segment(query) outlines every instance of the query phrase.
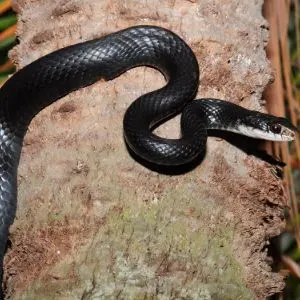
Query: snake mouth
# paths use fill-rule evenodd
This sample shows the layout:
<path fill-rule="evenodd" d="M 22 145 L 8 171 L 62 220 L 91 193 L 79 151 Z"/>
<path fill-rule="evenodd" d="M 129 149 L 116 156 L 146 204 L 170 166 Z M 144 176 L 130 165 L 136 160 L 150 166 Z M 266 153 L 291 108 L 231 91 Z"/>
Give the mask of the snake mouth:
<path fill-rule="evenodd" d="M 282 141 L 280 142 L 292 141 L 294 140 L 296 136 L 295 131 L 287 127 L 281 125 L 281 129 L 280 132 L 275 133 L 270 130 L 265 130 L 256 128 L 249 126 L 241 125 L 236 129 L 230 130 L 230 131 L 254 138 L 258 139 L 262 139 L 272 141 Z"/>
<path fill-rule="evenodd" d="M 286 127 L 285 127 L 281 129 L 283 130 L 282 131 L 281 134 L 282 138 L 288 141 L 291 141 L 295 139 L 296 137 L 296 135 L 294 131 Z"/>

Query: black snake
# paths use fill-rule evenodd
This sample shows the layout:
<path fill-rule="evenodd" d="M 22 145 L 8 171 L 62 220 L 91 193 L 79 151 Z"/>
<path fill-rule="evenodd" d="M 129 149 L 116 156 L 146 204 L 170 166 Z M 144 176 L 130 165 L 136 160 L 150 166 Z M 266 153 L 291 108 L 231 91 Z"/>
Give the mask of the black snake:
<path fill-rule="evenodd" d="M 192 101 L 197 91 L 199 79 L 199 70 L 197 61 L 192 51 L 180 37 L 165 29 L 152 26 L 137 26 L 120 31 L 95 40 L 88 41 L 58 50 L 35 61 L 19 71 L 3 85 L 0 91 L 0 269 L 0 276 L 2 281 L 3 258 L 8 237 L 8 230 L 14 219 L 17 205 L 17 171 L 23 139 L 29 124 L 34 116 L 44 108 L 72 91 L 91 84 L 100 79 L 111 80 L 131 68 L 139 66 L 152 66 L 164 74 L 167 84 L 162 88 L 144 95 L 133 102 L 125 113 L 124 120 L 124 134 L 127 144 L 134 153 L 146 160 L 159 165 L 173 166 L 185 164 L 191 161 L 204 151 L 209 128 L 233 131 L 255 137 L 274 140 L 292 140 L 296 129 L 285 119 L 251 111 L 225 101 L 214 99 L 202 99 Z M 182 113 L 181 122 L 182 137 L 178 139 L 164 139 L 152 133 L 153 128 L 163 121 L 178 113 Z"/>

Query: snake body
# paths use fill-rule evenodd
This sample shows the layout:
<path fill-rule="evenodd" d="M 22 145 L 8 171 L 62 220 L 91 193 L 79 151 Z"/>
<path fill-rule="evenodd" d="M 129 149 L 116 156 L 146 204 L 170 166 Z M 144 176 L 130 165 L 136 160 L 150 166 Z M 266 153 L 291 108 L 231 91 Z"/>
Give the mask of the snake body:
<path fill-rule="evenodd" d="M 17 202 L 17 171 L 23 139 L 29 124 L 34 116 L 44 108 L 69 93 L 82 87 L 88 86 L 100 79 L 111 80 L 131 68 L 143 65 L 155 68 L 162 72 L 166 78 L 167 84 L 162 88 L 144 95 L 133 102 L 125 113 L 124 120 L 124 136 L 129 147 L 139 156 L 146 160 L 159 165 L 174 166 L 188 163 L 204 151 L 207 137 L 207 128 L 223 129 L 239 132 L 242 127 L 249 128 L 255 123 L 260 130 L 267 122 L 281 126 L 287 135 L 292 135 L 293 127 L 287 120 L 251 111 L 225 101 L 214 99 L 205 99 L 192 101 L 197 91 L 199 79 L 199 70 L 197 61 L 191 49 L 180 37 L 166 29 L 152 26 L 136 26 L 93 40 L 67 47 L 49 54 L 37 60 L 20 70 L 6 82 L 0 91 L 0 265 L 2 278 L 3 259 L 7 240 L 9 227 L 14 220 Z M 152 133 L 153 128 L 163 121 L 182 112 L 181 123 L 182 137 L 178 139 L 168 139 L 162 138 Z"/>

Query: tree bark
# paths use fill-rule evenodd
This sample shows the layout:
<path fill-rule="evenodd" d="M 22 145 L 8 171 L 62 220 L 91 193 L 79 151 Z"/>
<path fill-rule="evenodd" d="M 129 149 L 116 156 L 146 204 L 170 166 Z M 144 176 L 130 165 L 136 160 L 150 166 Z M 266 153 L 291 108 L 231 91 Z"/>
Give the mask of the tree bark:
<path fill-rule="evenodd" d="M 5 261 L 7 293 L 13 299 L 66 299 L 262 299 L 283 289 L 283 278 L 272 271 L 267 256 L 268 239 L 279 234 L 284 225 L 283 208 L 286 202 L 281 181 L 270 164 L 242 151 L 243 146 L 250 147 L 254 142 L 246 138 L 226 137 L 231 143 L 217 137 L 209 138 L 205 158 L 199 166 L 187 173 L 175 176 L 160 174 L 143 167 L 129 155 L 122 136 L 122 117 L 128 105 L 139 96 L 164 85 L 164 79 L 157 71 L 142 67 L 127 72 L 111 82 L 100 82 L 71 94 L 44 110 L 33 120 L 25 140 L 19 171 L 19 197 L 17 218 L 11 230 L 11 247 Z M 15 0 L 14 5 L 19 15 L 18 32 L 20 44 L 13 49 L 11 56 L 19 69 L 36 59 L 59 48 L 98 37 L 133 25 L 144 24 L 158 25 L 170 29 L 182 37 L 191 47 L 197 56 L 201 73 L 198 97 L 225 99 L 248 108 L 262 110 L 262 92 L 271 79 L 271 70 L 264 50 L 268 35 L 266 22 L 261 14 L 263 1 L 234 0 L 230 1 L 210 0 L 195 1 L 175 0 L 104 0 L 100 1 L 32 0 Z M 158 129 L 158 133 L 165 136 L 176 137 L 178 132 L 178 117 Z"/>

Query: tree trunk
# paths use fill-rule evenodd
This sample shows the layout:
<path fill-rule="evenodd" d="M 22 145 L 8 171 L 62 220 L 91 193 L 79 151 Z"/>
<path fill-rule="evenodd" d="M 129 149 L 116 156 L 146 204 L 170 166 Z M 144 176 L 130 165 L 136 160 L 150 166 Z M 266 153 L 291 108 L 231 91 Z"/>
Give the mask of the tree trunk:
<path fill-rule="evenodd" d="M 14 299 L 67 299 L 262 299 L 283 289 L 283 278 L 278 274 L 272 273 L 267 258 L 267 245 L 270 238 L 279 234 L 284 225 L 283 209 L 285 200 L 281 179 L 276 178 L 272 165 L 242 151 L 243 146 L 250 147 L 254 142 L 244 138 L 228 138 L 234 145 L 217 137 L 209 138 L 205 158 L 199 166 L 187 173 L 175 176 L 160 174 L 146 168 L 134 160 L 127 151 L 122 134 L 122 121 L 125 110 L 134 99 L 147 92 L 162 87 L 164 78 L 155 70 L 142 67 L 129 71 L 111 82 L 100 82 L 71 94 L 41 112 L 32 122 L 25 140 L 19 171 L 19 197 L 17 218 L 11 230 L 11 247 L 5 259 L 7 292 Z M 19 15 L 18 32 L 20 43 L 10 54 L 19 68 L 48 53 L 62 47 L 95 38 L 131 26 L 141 24 L 159 25 L 175 32 L 189 44 L 197 56 L 201 75 L 198 96 L 224 99 L 251 109 L 261 109 L 262 92 L 271 79 L 271 70 L 264 50 L 268 35 L 266 23 L 261 13 L 263 1 L 234 0 L 230 1 L 210 0 L 195 1 L 175 0 L 104 0 L 100 1 L 32 0 L 15 0 L 14 5 Z M 178 117 L 158 129 L 162 136 L 177 137 Z"/>

